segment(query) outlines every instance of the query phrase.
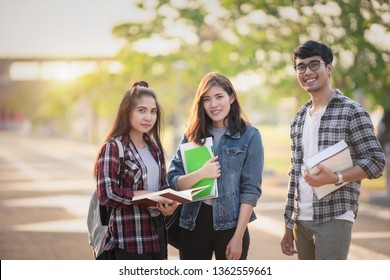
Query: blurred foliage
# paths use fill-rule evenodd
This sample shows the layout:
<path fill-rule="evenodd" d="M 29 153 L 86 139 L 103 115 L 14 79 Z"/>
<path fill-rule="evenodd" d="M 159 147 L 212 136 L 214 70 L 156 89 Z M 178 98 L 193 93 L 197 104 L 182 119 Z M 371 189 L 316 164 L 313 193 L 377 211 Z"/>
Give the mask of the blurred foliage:
<path fill-rule="evenodd" d="M 90 112 L 92 123 L 97 126 L 102 119 L 113 119 L 123 93 L 137 80 L 146 80 L 156 91 L 163 107 L 168 124 L 178 129 L 185 124 L 186 114 L 201 77 L 209 71 L 219 71 L 234 79 L 244 72 L 249 77 L 258 77 L 258 82 L 252 84 L 249 79 L 241 79 L 242 84 L 247 85 L 247 89 L 240 92 L 244 106 L 252 111 L 263 111 L 267 114 L 273 114 L 272 110 L 267 112 L 268 104 L 276 104 L 281 98 L 292 97 L 298 98 L 297 106 L 309 98 L 297 84 L 291 60 L 292 50 L 301 43 L 309 39 L 320 40 L 330 45 L 335 53 L 335 66 L 333 78 L 334 87 L 339 88 L 347 95 L 354 97 L 360 93 L 373 106 L 379 104 L 390 111 L 390 45 L 389 41 L 390 9 L 388 1 L 370 0 L 345 0 L 336 2 L 325 0 L 312 1 L 308 0 L 256 0 L 244 1 L 240 0 L 202 1 L 189 0 L 177 1 L 159 0 L 151 1 L 135 0 L 134 13 L 145 13 L 145 20 L 141 22 L 127 22 L 114 27 L 113 34 L 126 40 L 127 44 L 114 59 L 122 63 L 123 68 L 120 73 L 112 74 L 103 66 L 95 73 L 84 77 L 67 87 L 53 89 L 46 93 L 51 102 L 40 108 L 39 113 L 42 118 L 46 117 L 69 120 L 69 114 L 74 114 L 75 108 L 83 100 L 91 104 Z M 92 140 L 99 138 L 99 128 L 94 127 Z M 150 47 L 160 52 L 154 53 L 148 51 Z"/>
<path fill-rule="evenodd" d="M 301 90 L 297 85 L 291 63 L 291 51 L 305 40 L 312 39 L 324 41 L 334 49 L 335 57 L 334 85 L 350 96 L 361 91 L 365 97 L 372 98 L 372 103 L 380 104 L 390 110 L 390 89 L 390 47 L 387 41 L 387 47 L 380 40 L 381 32 L 389 37 L 390 11 L 389 4 L 384 1 L 365 0 L 357 1 L 310 1 L 306 0 L 296 1 L 281 0 L 271 1 L 222 0 L 218 8 L 217 1 L 189 1 L 170 1 L 155 1 L 147 7 L 143 1 L 138 1 L 138 8 L 142 10 L 155 10 L 155 17 L 146 23 L 128 23 L 116 26 L 113 30 L 114 34 L 127 40 L 129 44 L 128 51 L 133 52 L 132 47 L 138 40 L 149 38 L 155 34 L 168 41 L 175 40 L 180 41 L 180 49 L 176 52 L 165 55 L 164 60 L 168 65 L 179 59 L 187 64 L 183 71 L 191 76 L 200 78 L 208 71 L 219 71 L 233 77 L 244 71 L 253 71 L 267 76 L 264 86 L 274 93 L 275 99 L 284 96 L 296 96 L 306 100 L 308 95 L 303 95 Z M 190 98 L 195 90 L 192 85 L 189 92 L 183 93 Z M 186 40 L 182 38 L 194 38 L 194 41 Z M 190 86 L 197 82 L 195 77 Z M 154 60 L 159 60 L 158 55 Z M 185 34 L 179 32 L 185 30 Z"/>

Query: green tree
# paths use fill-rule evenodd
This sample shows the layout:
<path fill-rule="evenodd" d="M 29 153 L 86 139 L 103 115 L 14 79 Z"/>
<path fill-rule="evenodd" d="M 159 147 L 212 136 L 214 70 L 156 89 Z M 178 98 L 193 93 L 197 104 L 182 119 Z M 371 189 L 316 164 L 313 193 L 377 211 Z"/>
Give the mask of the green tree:
<path fill-rule="evenodd" d="M 144 22 L 138 23 L 130 22 L 116 26 L 113 30 L 114 34 L 127 40 L 128 46 L 122 50 L 119 56 L 126 66 L 128 75 L 138 73 L 138 77 L 145 77 L 157 85 L 158 92 L 169 97 L 161 100 L 168 114 L 167 118 L 172 125 L 178 125 L 178 121 L 182 122 L 180 116 L 187 112 L 197 86 L 201 77 L 209 71 L 219 71 L 229 76 L 234 76 L 247 69 L 253 68 L 250 54 L 244 55 L 244 53 L 252 52 L 253 48 L 248 48 L 239 42 L 237 36 L 233 33 L 234 23 L 230 18 L 231 14 L 228 10 L 218 5 L 218 1 L 165 1 L 154 1 L 155 5 L 148 6 L 142 1 L 137 1 L 137 8 L 145 14 L 154 13 L 153 17 Z M 165 52 L 161 52 L 154 55 L 140 50 L 139 43 L 145 42 L 149 41 L 143 45 L 145 50 L 152 46 L 163 50 L 163 45 L 171 45 L 172 49 Z M 157 36 L 160 41 L 154 41 Z M 134 49 L 138 50 L 137 54 Z"/>
<path fill-rule="evenodd" d="M 390 47 L 388 42 L 390 18 L 389 4 L 378 0 L 345 1 L 309 0 L 270 0 L 174 1 L 163 0 L 155 1 L 136 0 L 134 13 L 143 13 L 146 19 L 141 22 L 129 22 L 113 27 L 113 33 L 117 36 L 123 38 L 128 42 L 116 58 L 124 65 L 123 72 L 114 79 L 108 74 L 102 72 L 81 81 L 80 94 L 93 98 L 96 108 L 101 104 L 114 104 L 124 91 L 123 85 L 130 87 L 130 83 L 144 78 L 161 95 L 159 99 L 165 109 L 167 122 L 177 127 L 186 119 L 180 117 L 186 113 L 200 78 L 206 73 L 212 71 L 220 71 L 231 77 L 244 73 L 257 76 L 259 82 L 251 93 L 243 94 L 243 101 L 260 106 L 259 98 L 268 98 L 267 102 L 276 102 L 282 97 L 294 96 L 303 100 L 307 99 L 297 84 L 291 61 L 292 50 L 302 42 L 308 39 L 322 40 L 332 46 L 335 52 L 334 85 L 350 96 L 360 94 L 373 105 L 378 104 L 390 111 L 390 65 Z M 97 116 L 105 117 L 103 109 L 94 109 Z"/>
<path fill-rule="evenodd" d="M 335 51 L 335 66 L 334 85 L 339 87 L 349 96 L 360 92 L 374 103 L 380 104 L 386 108 L 390 107 L 390 95 L 382 94 L 389 90 L 389 74 L 390 46 L 383 44 L 376 37 L 378 32 L 382 32 L 384 36 L 388 36 L 389 16 L 389 4 L 373 0 L 331 2 L 326 0 L 318 1 L 290 1 L 284 0 L 264 1 L 222 0 L 219 6 L 218 1 L 156 1 L 151 5 L 138 0 L 137 6 L 140 11 L 155 15 L 148 20 L 140 23 L 127 23 L 116 26 L 113 30 L 114 34 L 127 40 L 129 45 L 122 53 L 131 64 L 135 46 L 142 40 L 159 37 L 160 43 L 152 40 L 149 44 L 171 44 L 176 47 L 169 52 L 155 56 L 145 64 L 149 67 L 156 62 L 161 64 L 165 69 L 163 77 L 158 73 L 150 78 L 158 82 L 158 75 L 163 79 L 176 76 L 175 61 L 185 61 L 185 67 L 182 81 L 184 92 L 179 95 L 192 96 L 197 81 L 192 77 L 200 77 L 207 72 L 217 70 L 231 76 L 247 71 L 256 73 L 261 77 L 265 77 L 265 85 L 276 97 L 289 96 L 303 96 L 296 83 L 291 62 L 291 51 L 301 42 L 308 39 L 321 40 L 331 45 Z M 144 67 L 145 73 L 151 72 Z"/>
<path fill-rule="evenodd" d="M 312 1 L 308 0 L 288 1 L 254 1 L 226 0 L 221 3 L 233 12 L 235 22 L 245 21 L 247 32 L 243 33 L 238 27 L 236 32 L 244 42 L 258 52 L 258 58 L 255 64 L 265 69 L 269 75 L 275 77 L 268 80 L 271 89 L 288 94 L 298 94 L 293 90 L 292 81 L 291 53 L 293 49 L 302 42 L 309 39 L 321 40 L 329 44 L 335 50 L 335 69 L 334 82 L 335 86 L 341 88 L 348 96 L 361 91 L 365 97 L 389 110 L 390 104 L 389 83 L 390 48 L 389 37 L 390 15 L 389 4 L 384 1 L 369 0 L 351 1 Z"/>

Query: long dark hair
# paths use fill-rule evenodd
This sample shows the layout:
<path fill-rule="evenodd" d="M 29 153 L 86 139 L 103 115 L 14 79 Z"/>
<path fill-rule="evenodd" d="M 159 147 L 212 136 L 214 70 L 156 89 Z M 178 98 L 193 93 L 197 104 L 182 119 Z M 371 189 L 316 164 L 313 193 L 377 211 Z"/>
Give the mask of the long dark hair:
<path fill-rule="evenodd" d="M 106 141 L 107 141 L 111 138 L 125 135 L 129 134 L 132 128 L 130 121 L 130 117 L 134 109 L 137 105 L 138 100 L 143 96 L 149 96 L 153 97 L 156 103 L 157 111 L 157 117 L 156 122 L 153 127 L 148 133 L 149 137 L 155 141 L 161 152 L 161 162 L 165 167 L 165 160 L 163 147 L 162 147 L 160 135 L 161 135 L 163 128 L 163 120 L 161 107 L 158 101 L 155 93 L 149 86 L 147 82 L 143 81 L 139 81 L 134 83 L 131 89 L 127 90 L 124 95 L 118 109 L 116 117 L 109 131 L 105 137 L 103 141 L 102 148 Z M 96 158 L 94 172 L 94 176 L 96 176 L 97 160 Z"/>
<path fill-rule="evenodd" d="M 219 86 L 225 90 L 229 96 L 234 96 L 234 101 L 231 106 L 227 119 L 228 128 L 232 134 L 243 131 L 249 122 L 243 113 L 237 97 L 237 94 L 230 80 L 225 76 L 216 72 L 212 72 L 205 75 L 198 86 L 192 105 L 186 130 L 186 134 L 188 141 L 197 143 L 198 144 L 202 144 L 202 139 L 209 136 L 208 131 L 212 124 L 212 120 L 206 114 L 202 100 L 203 95 L 210 90 L 213 86 Z"/>

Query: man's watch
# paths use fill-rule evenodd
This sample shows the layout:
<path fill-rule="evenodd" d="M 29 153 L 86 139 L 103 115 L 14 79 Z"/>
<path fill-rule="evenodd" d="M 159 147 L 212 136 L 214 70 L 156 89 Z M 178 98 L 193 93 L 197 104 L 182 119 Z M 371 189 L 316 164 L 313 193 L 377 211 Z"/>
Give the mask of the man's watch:
<path fill-rule="evenodd" d="M 338 172 L 334 173 L 338 176 L 338 180 L 335 184 L 335 186 L 340 186 L 344 183 L 342 174 Z"/>

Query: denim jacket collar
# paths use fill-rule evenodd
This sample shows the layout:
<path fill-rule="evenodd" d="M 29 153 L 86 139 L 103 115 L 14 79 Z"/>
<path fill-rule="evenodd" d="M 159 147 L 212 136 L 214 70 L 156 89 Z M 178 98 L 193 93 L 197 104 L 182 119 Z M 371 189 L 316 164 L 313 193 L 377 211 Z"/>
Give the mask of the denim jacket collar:
<path fill-rule="evenodd" d="M 227 129 L 227 131 L 225 132 L 225 136 L 226 135 L 234 139 L 238 139 L 241 138 L 241 134 L 244 133 L 245 129 L 246 131 L 246 128 L 241 132 L 243 133 L 239 132 L 236 132 L 232 134 L 233 133 L 229 130 L 231 129 Z"/>

